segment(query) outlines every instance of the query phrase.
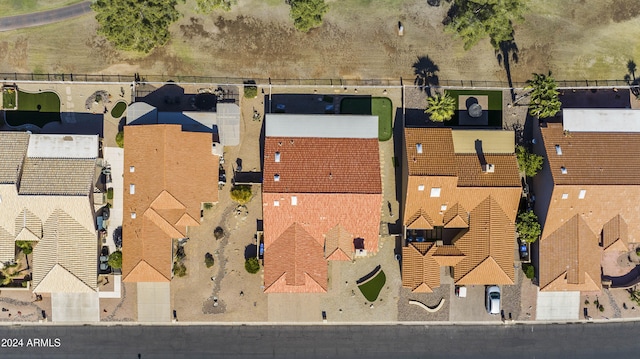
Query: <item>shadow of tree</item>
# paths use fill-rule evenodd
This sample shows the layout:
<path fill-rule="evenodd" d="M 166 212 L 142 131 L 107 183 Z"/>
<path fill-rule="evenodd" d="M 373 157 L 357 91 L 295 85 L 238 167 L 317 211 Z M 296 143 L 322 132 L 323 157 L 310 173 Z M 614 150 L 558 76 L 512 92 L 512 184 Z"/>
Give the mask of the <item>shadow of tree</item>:
<path fill-rule="evenodd" d="M 256 244 L 250 244 L 245 247 L 245 249 L 244 256 L 246 260 L 250 258 L 258 256 L 257 255 L 257 248 Z"/>
<path fill-rule="evenodd" d="M 501 42 L 499 46 L 500 50 L 496 50 L 496 56 L 499 64 L 504 67 L 507 76 L 508 84 L 510 88 L 511 100 L 515 102 L 515 93 L 513 88 L 513 84 L 511 72 L 511 62 L 518 63 L 519 58 L 518 54 L 519 50 L 517 45 L 514 40 L 510 41 Z"/>
<path fill-rule="evenodd" d="M 431 86 L 437 86 L 439 83 L 439 79 L 437 73 L 439 71 L 439 67 L 427 56 L 421 56 L 413 65 L 414 73 L 416 77 L 414 81 L 414 85 L 418 86 L 426 92 L 428 96 L 431 96 Z"/>
<path fill-rule="evenodd" d="M 628 73 L 624 75 L 624 79 L 630 87 L 630 90 L 635 97 L 640 97 L 640 91 L 639 82 L 635 74 L 636 69 L 637 71 L 637 65 L 631 58 L 627 63 L 627 69 Z"/>

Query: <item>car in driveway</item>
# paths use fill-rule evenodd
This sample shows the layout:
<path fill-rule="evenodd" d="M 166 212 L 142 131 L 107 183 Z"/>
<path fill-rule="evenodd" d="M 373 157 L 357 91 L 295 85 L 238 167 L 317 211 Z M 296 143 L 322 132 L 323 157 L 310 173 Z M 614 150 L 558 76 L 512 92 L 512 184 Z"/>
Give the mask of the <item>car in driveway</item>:
<path fill-rule="evenodd" d="M 501 294 L 499 286 L 486 286 L 486 308 L 488 313 L 493 315 L 500 314 L 501 298 Z"/>

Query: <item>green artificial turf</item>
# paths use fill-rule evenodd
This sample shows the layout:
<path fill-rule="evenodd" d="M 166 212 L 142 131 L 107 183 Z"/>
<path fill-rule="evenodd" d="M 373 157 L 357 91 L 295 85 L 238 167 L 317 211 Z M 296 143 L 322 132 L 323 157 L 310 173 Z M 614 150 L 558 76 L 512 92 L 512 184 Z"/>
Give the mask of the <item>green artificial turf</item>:
<path fill-rule="evenodd" d="M 341 100 L 340 107 L 340 114 L 352 114 L 371 115 L 378 116 L 379 122 L 379 141 L 386 141 L 390 139 L 392 135 L 392 103 L 390 99 L 385 97 L 346 97 Z"/>
<path fill-rule="evenodd" d="M 111 113 L 112 117 L 116 118 L 120 118 L 123 114 L 126 109 L 127 106 L 125 102 L 124 101 L 120 101 L 112 108 Z"/>
<path fill-rule="evenodd" d="M 34 94 L 18 91 L 17 104 L 18 106 L 17 111 L 6 111 L 6 122 L 11 126 L 18 126 L 26 124 L 32 124 L 41 128 L 48 123 L 58 121 L 60 121 L 60 100 L 57 94 L 53 92 L 43 92 Z"/>
<path fill-rule="evenodd" d="M 378 297 L 381 290 L 386 282 L 386 276 L 384 271 L 380 270 L 374 277 L 363 283 L 358 286 L 360 290 L 365 297 L 369 302 L 374 302 Z"/>
<path fill-rule="evenodd" d="M 502 127 L 502 91 L 480 90 L 448 90 L 446 91 L 455 101 L 456 113 L 452 119 L 446 123 L 446 125 L 455 126 L 459 126 L 458 119 L 458 99 L 460 95 L 467 96 L 481 96 L 486 95 L 488 98 L 488 121 L 488 127 Z"/>

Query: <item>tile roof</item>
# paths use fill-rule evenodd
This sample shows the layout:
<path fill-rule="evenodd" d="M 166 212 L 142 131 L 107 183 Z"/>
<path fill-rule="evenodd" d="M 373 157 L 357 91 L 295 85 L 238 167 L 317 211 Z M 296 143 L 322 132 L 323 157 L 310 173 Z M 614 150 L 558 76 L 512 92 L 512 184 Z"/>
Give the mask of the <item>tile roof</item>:
<path fill-rule="evenodd" d="M 572 290 L 577 291 L 601 291 L 601 282 L 600 278 L 602 250 L 598 243 L 598 239 L 580 214 L 576 214 L 548 237 L 540 241 L 540 290 L 545 291 Z"/>
<path fill-rule="evenodd" d="M 125 127 L 125 150 L 124 168 L 134 167 L 134 171 L 125 171 L 124 180 L 123 257 L 123 281 L 145 282 L 166 281 L 171 280 L 172 260 L 172 238 L 183 238 L 186 234 L 186 226 L 199 225 L 200 212 L 202 202 L 218 202 L 218 156 L 212 155 L 212 137 L 210 133 L 183 132 L 180 125 L 134 125 Z M 129 189 L 130 185 L 135 185 L 135 193 L 131 194 Z M 135 213 L 135 218 L 131 218 L 130 213 Z"/>
<path fill-rule="evenodd" d="M 0 262 L 8 262 L 15 258 L 15 237 L 10 233 L 6 230 L 0 226 Z"/>
<path fill-rule="evenodd" d="M 405 152 L 408 165 L 408 174 L 411 176 L 417 175 L 422 176 L 434 175 L 449 176 L 456 176 L 457 173 L 451 129 L 447 128 L 405 128 Z M 418 147 L 421 147 L 422 153 L 418 153 Z"/>
<path fill-rule="evenodd" d="M 458 203 L 456 203 L 444 213 L 443 222 L 445 228 L 468 228 L 469 224 L 469 212 L 466 211 L 463 206 Z"/>
<path fill-rule="evenodd" d="M 617 242 L 621 243 L 626 250 L 628 243 L 628 227 L 626 221 L 619 214 L 604 225 L 602 231 L 602 246 L 605 250 Z"/>
<path fill-rule="evenodd" d="M 520 179 L 516 156 L 513 154 L 497 155 L 493 154 L 484 154 L 485 163 L 494 165 L 494 173 L 489 173 L 483 172 L 482 165 L 476 154 L 456 154 L 455 156 L 458 180 L 458 186 L 463 187 L 513 187 L 520 186 Z"/>
<path fill-rule="evenodd" d="M 265 141 L 264 150 L 263 192 L 278 193 L 381 193 L 381 185 L 379 147 L 379 139 L 331 138 L 301 138 L 267 137 Z"/>
<path fill-rule="evenodd" d="M 90 287 L 76 276 L 59 264 L 55 264 L 54 266 L 34 288 L 32 292 L 39 293 L 90 293 L 95 292 L 95 288 Z"/>
<path fill-rule="evenodd" d="M 0 183 L 15 183 L 18 181 L 18 177 L 22 164 L 27 152 L 29 138 L 29 134 L 25 132 L 12 132 L 2 131 L 0 134 L 0 154 L 2 154 L 2 161 L 0 161 Z"/>
<path fill-rule="evenodd" d="M 327 232 L 325 240 L 325 257 L 329 260 L 353 260 L 354 246 L 353 242 L 354 238 L 349 232 L 340 225 L 338 225 Z"/>
<path fill-rule="evenodd" d="M 429 293 L 433 292 L 433 289 L 440 286 L 440 266 L 433 256 L 437 249 L 433 243 L 421 242 L 412 242 L 402 248 L 402 257 L 403 261 L 402 270 L 402 286 L 409 288 L 414 292 Z"/>
<path fill-rule="evenodd" d="M 640 185 L 640 133 L 604 132 L 573 132 L 565 134 L 562 125 L 558 123 L 551 123 L 541 129 L 548 165 L 551 170 L 554 184 L 559 185 Z M 561 155 L 556 150 L 556 146 L 560 146 Z M 561 167 L 566 168 L 566 174 L 562 173 Z"/>
<path fill-rule="evenodd" d="M 464 259 L 465 255 L 454 245 L 444 245 L 442 246 L 438 246 L 433 254 L 434 260 L 441 266 L 450 266 L 455 267 L 458 263 Z"/>
<path fill-rule="evenodd" d="M 270 246 L 265 249 L 264 258 L 265 263 L 264 269 L 265 293 L 281 292 L 326 292 L 328 283 L 328 269 L 324 254 L 323 248 L 299 223 L 294 223 L 281 234 Z"/>
<path fill-rule="evenodd" d="M 67 280 L 71 274 L 94 292 L 97 287 L 97 234 L 89 231 L 68 214 L 57 208 L 46 221 L 43 227 L 44 233 L 43 237 L 33 249 L 33 285 L 36 290 L 46 277 L 50 277 L 43 285 L 49 292 L 67 292 L 71 290 L 85 290 L 84 286 L 70 285 Z M 56 276 L 50 273 L 61 273 L 64 275 Z M 69 275 L 63 273 L 68 271 Z M 56 266 L 60 268 L 54 270 Z M 39 291 L 44 292 L 44 288 Z M 61 268 L 65 270 L 60 272 Z"/>
<path fill-rule="evenodd" d="M 94 178 L 96 167 L 96 163 L 95 159 L 73 159 L 51 158 L 27 158 L 24 162 L 21 178 L 19 185 L 19 194 L 24 195 L 79 195 L 86 196 L 93 192 Z"/>

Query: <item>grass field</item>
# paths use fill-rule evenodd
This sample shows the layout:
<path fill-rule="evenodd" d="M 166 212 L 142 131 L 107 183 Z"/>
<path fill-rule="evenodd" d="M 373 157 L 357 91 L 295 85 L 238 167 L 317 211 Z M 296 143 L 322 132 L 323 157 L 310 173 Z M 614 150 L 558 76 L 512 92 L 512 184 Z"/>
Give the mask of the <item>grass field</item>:
<path fill-rule="evenodd" d="M 126 103 L 124 101 L 120 101 L 112 108 L 111 113 L 112 117 L 116 118 L 120 118 L 123 114 L 127 107 Z"/>
<path fill-rule="evenodd" d="M 48 123 L 58 121 L 60 121 L 60 100 L 57 94 L 50 92 L 44 92 L 35 94 L 18 91 L 18 107 L 17 111 L 6 111 L 6 122 L 11 126 L 19 126 L 25 124 L 32 124 L 41 128 Z"/>
<path fill-rule="evenodd" d="M 0 68 L 3 72 L 98 73 L 188 75 L 228 76 L 266 78 L 402 78 L 408 83 L 412 83 L 418 58 L 428 56 L 438 68 L 437 75 L 442 80 L 493 80 L 506 81 L 506 74 L 488 40 L 483 40 L 468 51 L 463 50 L 461 41 L 452 35 L 444 32 L 442 22 L 450 5 L 444 1 L 440 7 L 427 6 L 424 0 L 352 0 L 328 1 L 329 9 L 322 27 L 303 34 L 295 31 L 285 1 L 239 0 L 230 12 L 218 12 L 207 16 L 194 13 L 195 0 L 177 6 L 184 16 L 171 27 L 172 39 L 168 45 L 147 55 L 135 54 L 118 51 L 96 34 L 97 24 L 92 14 L 45 26 L 0 33 Z M 509 58 L 513 82 L 523 82 L 530 78 L 532 72 L 546 72 L 551 69 L 557 79 L 622 79 L 627 72 L 626 63 L 631 59 L 640 62 L 640 43 L 637 39 L 637 30 L 640 26 L 640 8 L 635 0 L 583 0 L 579 1 L 529 0 L 524 22 L 515 25 L 515 40 L 518 50 Z M 19 0 L 1 1 L 5 10 L 20 4 Z M 397 36 L 398 21 L 404 25 L 404 37 Z M 26 3 L 45 4 L 44 0 L 27 0 Z"/>
<path fill-rule="evenodd" d="M 13 16 L 28 13 L 46 11 L 81 2 L 83 0 L 2 0 L 0 3 L 0 17 Z"/>
<path fill-rule="evenodd" d="M 16 92 L 14 88 L 8 88 L 4 87 L 2 92 L 3 106 L 4 109 L 14 109 L 16 106 Z"/>
<path fill-rule="evenodd" d="M 502 127 L 502 92 L 498 91 L 480 90 L 448 90 L 446 91 L 455 101 L 455 108 L 458 109 L 459 103 L 459 96 L 487 96 L 488 109 L 482 109 L 488 111 L 488 127 Z M 453 126 L 458 126 L 459 115 L 460 111 L 456 110 L 456 113 L 452 119 L 445 124 Z"/>
<path fill-rule="evenodd" d="M 346 97 L 341 100 L 340 107 L 340 112 L 343 114 L 352 114 L 371 115 L 378 116 L 378 136 L 380 141 L 386 141 L 390 139 L 392 134 L 392 103 L 390 99 L 385 97 Z"/>
<path fill-rule="evenodd" d="M 382 288 L 383 288 L 386 282 L 386 276 L 384 271 L 380 270 L 374 277 L 363 283 L 358 286 L 358 287 L 362 293 L 369 302 L 374 302 L 378 297 Z"/>

